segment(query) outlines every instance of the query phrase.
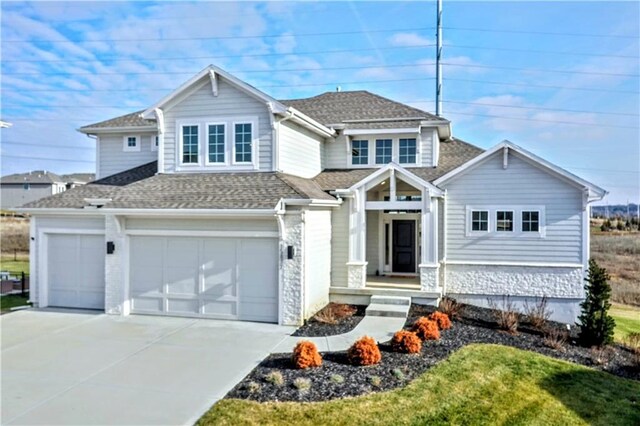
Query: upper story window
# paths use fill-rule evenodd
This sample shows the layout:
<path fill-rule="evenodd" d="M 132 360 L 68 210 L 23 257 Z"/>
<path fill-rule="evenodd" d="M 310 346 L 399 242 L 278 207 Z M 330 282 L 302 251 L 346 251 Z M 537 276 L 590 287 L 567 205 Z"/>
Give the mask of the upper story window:
<path fill-rule="evenodd" d="M 540 226 L 540 211 L 522 211 L 522 232 L 539 232 Z"/>
<path fill-rule="evenodd" d="M 225 124 L 207 124 L 208 142 L 208 163 L 225 163 Z"/>
<path fill-rule="evenodd" d="M 128 135 L 123 137 L 123 151 L 140 151 L 140 137 L 138 136 L 132 136 Z"/>
<path fill-rule="evenodd" d="M 199 144 L 198 125 L 182 125 L 182 164 L 199 164 Z"/>
<path fill-rule="evenodd" d="M 235 163 L 252 163 L 252 123 L 236 123 L 235 126 Z"/>
<path fill-rule="evenodd" d="M 417 163 L 417 140 L 414 138 L 400 138 L 399 141 L 399 164 L 413 164 Z"/>
<path fill-rule="evenodd" d="M 489 228 L 489 222 L 488 220 L 489 216 L 489 212 L 484 210 L 475 210 L 471 212 L 471 231 L 476 232 L 487 232 Z"/>
<path fill-rule="evenodd" d="M 375 160 L 376 164 L 386 164 L 392 161 L 392 149 L 393 145 L 392 143 L 392 139 L 377 139 L 376 142 L 376 153 Z"/>
<path fill-rule="evenodd" d="M 30 183 L 23 183 L 23 190 L 30 190 Z"/>
<path fill-rule="evenodd" d="M 496 232 L 513 232 L 514 230 L 513 211 L 496 211 Z"/>
<path fill-rule="evenodd" d="M 369 162 L 368 144 L 368 140 L 352 140 L 352 165 L 367 165 Z"/>

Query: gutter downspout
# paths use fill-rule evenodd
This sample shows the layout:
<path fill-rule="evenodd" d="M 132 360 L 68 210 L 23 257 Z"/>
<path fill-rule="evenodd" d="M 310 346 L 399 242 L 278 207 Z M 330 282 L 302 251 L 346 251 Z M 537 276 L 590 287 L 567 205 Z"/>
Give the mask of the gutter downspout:
<path fill-rule="evenodd" d="M 447 213 L 447 189 L 445 189 L 443 199 L 443 257 L 442 261 L 443 265 L 443 275 L 442 280 L 443 296 L 447 295 L 447 276 L 446 272 L 447 258 L 447 226 L 448 222 Z"/>

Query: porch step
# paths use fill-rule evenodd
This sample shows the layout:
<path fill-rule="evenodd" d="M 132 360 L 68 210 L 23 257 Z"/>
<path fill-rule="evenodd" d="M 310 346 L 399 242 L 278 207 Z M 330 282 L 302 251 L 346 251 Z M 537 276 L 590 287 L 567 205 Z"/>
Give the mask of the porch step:
<path fill-rule="evenodd" d="M 370 303 L 366 310 L 366 315 L 369 316 L 395 317 L 406 318 L 410 309 L 411 299 L 410 297 L 387 296 L 381 296 L 373 295 L 371 298 Z"/>
<path fill-rule="evenodd" d="M 399 305 L 411 305 L 411 297 L 406 297 L 379 295 L 372 295 L 370 302 L 372 304 L 376 304 Z"/>

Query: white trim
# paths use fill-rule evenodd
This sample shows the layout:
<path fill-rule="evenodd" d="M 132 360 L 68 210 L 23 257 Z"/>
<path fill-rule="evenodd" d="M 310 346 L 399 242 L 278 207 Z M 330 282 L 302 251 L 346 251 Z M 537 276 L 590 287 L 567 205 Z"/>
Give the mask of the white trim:
<path fill-rule="evenodd" d="M 178 149 L 176 150 L 178 157 L 176 160 L 177 169 L 184 168 L 200 168 L 202 165 L 202 130 L 199 122 L 195 122 L 190 120 L 176 120 L 176 133 L 178 136 Z M 183 140 L 183 129 L 188 126 L 191 127 L 195 126 L 197 129 L 197 163 L 184 163 L 183 160 L 184 147 Z"/>
<path fill-rule="evenodd" d="M 141 135 L 127 135 L 123 136 L 123 152 L 139 152 L 141 149 Z M 130 138 L 135 138 L 135 146 L 131 147 L 128 145 L 129 139 Z"/>
<path fill-rule="evenodd" d="M 511 150 L 530 162 L 542 169 L 552 173 L 579 188 L 585 188 L 589 190 L 589 201 L 595 201 L 601 199 L 609 192 L 559 167 L 508 141 L 505 140 L 453 170 L 447 173 L 434 181 L 434 185 L 440 185 L 470 170 L 475 166 L 477 166 L 489 158 L 495 153 L 505 149 Z"/>
<path fill-rule="evenodd" d="M 367 201 L 365 204 L 365 209 L 368 210 L 422 210 L 423 205 L 422 201 L 398 201 L 394 202 L 390 201 Z"/>
<path fill-rule="evenodd" d="M 401 178 L 400 179 L 413 186 L 418 190 L 424 187 L 428 188 L 431 195 L 434 196 L 443 196 L 443 191 L 430 183 L 417 176 L 397 163 L 391 162 L 372 173 L 368 176 L 353 185 L 349 189 L 349 191 L 354 191 L 364 185 L 367 191 L 387 177 L 383 176 L 388 170 L 391 176 L 390 170 L 393 169 L 395 174 L 400 174 Z"/>
<path fill-rule="evenodd" d="M 416 134 L 420 132 L 420 127 L 402 128 L 380 129 L 348 129 L 344 130 L 344 134 L 348 136 L 380 134 Z"/>
<path fill-rule="evenodd" d="M 165 152 L 164 148 L 165 126 L 164 113 L 162 109 L 156 108 L 154 111 L 157 120 L 158 126 L 158 130 L 157 128 L 159 138 L 157 147 L 158 155 L 157 159 L 158 163 L 158 168 L 157 173 L 164 173 L 164 168 Z"/>
<path fill-rule="evenodd" d="M 257 154 L 259 141 L 258 134 L 258 124 L 256 119 L 252 117 L 253 118 L 241 118 L 233 119 L 231 123 L 232 124 L 231 139 L 231 164 L 235 166 L 253 166 L 254 169 L 258 170 L 258 163 Z M 236 135 L 235 126 L 238 124 L 251 124 L 251 161 L 247 162 L 241 161 L 236 161 Z"/>
<path fill-rule="evenodd" d="M 468 238 L 506 238 L 529 239 L 540 239 L 546 237 L 546 207 L 543 205 L 465 205 L 465 236 Z M 522 232 L 522 211 L 537 211 L 539 215 L 539 224 L 537 232 L 532 231 Z M 471 215 L 473 211 L 488 211 L 488 227 L 487 231 L 472 231 L 472 219 Z M 513 212 L 513 231 L 497 231 L 497 211 L 508 211 Z"/>
<path fill-rule="evenodd" d="M 213 237 L 236 238 L 278 238 L 279 236 L 278 232 L 264 231 L 213 231 L 191 230 L 174 230 L 152 229 L 135 229 L 131 230 L 125 230 L 123 234 L 133 236 L 156 236 L 179 237 Z"/>
<path fill-rule="evenodd" d="M 160 135 L 151 135 L 150 138 L 150 149 L 153 153 L 154 152 L 158 151 Z M 157 146 L 156 143 L 156 139 L 157 141 Z"/>
<path fill-rule="evenodd" d="M 204 124 L 204 128 L 205 138 L 204 142 L 205 148 L 205 155 L 204 162 L 205 166 L 229 166 L 228 137 L 228 129 L 227 122 L 222 121 L 218 122 L 214 121 L 209 121 Z M 223 150 L 224 160 L 223 162 L 210 162 L 210 157 L 209 126 L 216 126 L 218 125 L 222 125 L 224 130 Z"/>
<path fill-rule="evenodd" d="M 449 260 L 441 262 L 446 265 L 466 265 L 489 266 L 502 266 L 525 267 L 546 267 L 569 268 L 582 268 L 584 265 L 577 263 L 562 263 L 540 262 L 520 262 L 498 261 L 462 261 Z"/>
<path fill-rule="evenodd" d="M 95 139 L 96 143 L 96 160 L 95 171 L 96 173 L 95 180 L 99 180 L 101 178 L 100 169 L 100 137 L 96 135 Z"/>
<path fill-rule="evenodd" d="M 254 217 L 258 216 L 265 217 L 272 217 L 275 213 L 274 209 L 138 209 L 116 208 L 103 208 L 97 209 L 58 208 L 38 209 L 29 208 L 25 209 L 14 209 L 17 211 L 42 216 L 58 215 L 62 214 L 67 215 L 83 215 L 97 217 L 107 214 L 115 214 L 129 216 L 144 216 L 155 217 L 157 216 L 174 217 Z"/>
<path fill-rule="evenodd" d="M 367 139 L 348 139 L 348 152 L 349 164 L 351 168 L 371 168 L 371 159 L 372 155 L 371 144 L 371 140 Z M 353 164 L 353 142 L 362 142 L 367 141 L 367 163 L 363 164 Z"/>
<path fill-rule="evenodd" d="M 48 234 L 78 235 L 105 235 L 105 230 L 85 229 L 55 228 L 40 228 L 37 233 L 38 255 L 37 265 L 38 273 L 38 287 L 37 291 L 38 301 L 38 307 L 43 308 L 48 306 L 49 283 L 48 282 L 48 260 L 47 256 L 48 252 Z"/>
<path fill-rule="evenodd" d="M 40 291 L 39 285 L 40 281 L 37 270 L 37 266 L 41 259 L 39 256 L 39 250 L 38 241 L 36 241 L 37 233 L 36 216 L 30 218 L 29 241 L 29 258 L 30 262 L 29 266 L 30 280 L 30 288 L 36 287 L 35 294 L 36 292 L 36 297 L 39 297 Z M 29 299 L 30 302 L 35 302 L 33 296 L 33 292 L 30 292 Z"/>
<path fill-rule="evenodd" d="M 80 133 L 89 134 L 98 134 L 103 133 L 108 134 L 112 133 L 135 132 L 144 132 L 142 133 L 152 132 L 157 130 L 157 125 L 150 125 L 148 126 L 131 126 L 109 127 L 89 127 L 85 128 L 77 129 Z"/>
<path fill-rule="evenodd" d="M 440 142 L 438 134 L 437 128 L 432 129 L 432 159 L 431 166 L 433 167 L 437 167 L 438 165 L 440 153 Z"/>
<path fill-rule="evenodd" d="M 216 74 L 213 70 L 209 70 L 209 74 L 212 92 L 213 96 L 216 97 L 218 96 L 218 82 Z"/>

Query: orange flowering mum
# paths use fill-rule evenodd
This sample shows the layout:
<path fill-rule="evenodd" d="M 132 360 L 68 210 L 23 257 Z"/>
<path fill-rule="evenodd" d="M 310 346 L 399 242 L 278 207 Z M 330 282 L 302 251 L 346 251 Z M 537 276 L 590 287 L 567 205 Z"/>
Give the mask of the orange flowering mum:
<path fill-rule="evenodd" d="M 351 363 L 355 365 L 359 365 L 363 366 L 368 365 L 373 365 L 379 363 L 381 359 L 381 353 L 375 340 L 368 336 L 364 336 L 355 342 L 348 350 L 347 355 Z"/>
<path fill-rule="evenodd" d="M 322 358 L 315 344 L 310 341 L 300 341 L 295 346 L 292 357 L 293 364 L 299 369 L 304 369 L 312 367 L 319 367 L 322 363 Z"/>
<path fill-rule="evenodd" d="M 450 328 L 451 328 L 451 322 L 448 315 L 444 313 L 438 311 L 431 313 L 428 318 L 431 320 L 436 322 L 440 330 L 446 330 Z"/>
<path fill-rule="evenodd" d="M 420 317 L 414 324 L 413 329 L 417 335 L 419 337 L 423 340 L 439 340 L 440 336 L 437 323 L 425 317 Z"/>
<path fill-rule="evenodd" d="M 422 346 L 422 342 L 418 336 L 413 332 L 405 330 L 400 330 L 394 334 L 391 343 L 393 350 L 397 352 L 410 353 L 420 353 Z"/>

